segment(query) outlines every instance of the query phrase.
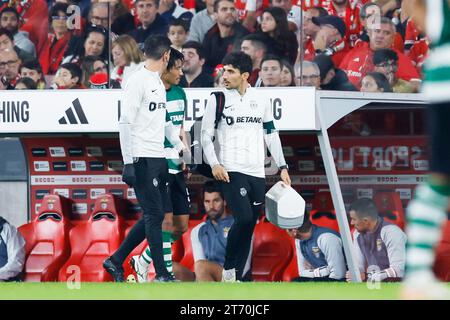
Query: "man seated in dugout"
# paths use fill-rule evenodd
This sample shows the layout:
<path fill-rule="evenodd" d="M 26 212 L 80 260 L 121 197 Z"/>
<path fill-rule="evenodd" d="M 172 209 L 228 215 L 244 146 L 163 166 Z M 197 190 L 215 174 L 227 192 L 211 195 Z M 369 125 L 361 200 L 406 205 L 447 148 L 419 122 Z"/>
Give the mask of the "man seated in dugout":
<path fill-rule="evenodd" d="M 298 278 L 293 279 L 293 281 L 304 282 L 309 282 L 314 281 L 318 282 L 335 281 L 344 281 L 346 273 L 346 264 L 343 249 L 342 241 L 338 233 L 330 229 L 317 226 L 310 221 L 309 215 L 306 211 L 304 218 L 304 222 L 299 228 L 287 230 L 288 234 L 295 239 L 295 243 L 299 276 Z"/>
<path fill-rule="evenodd" d="M 195 274 L 180 264 L 175 262 L 173 267 L 176 278 L 182 281 L 211 281 L 220 282 L 222 279 L 222 272 L 225 259 L 225 250 L 227 243 L 228 233 L 234 221 L 232 214 L 227 209 L 220 182 L 215 181 L 208 181 L 204 183 L 203 194 L 203 203 L 207 217 L 206 221 L 194 227 L 191 233 L 191 242 L 193 255 L 195 263 L 194 268 Z M 244 280 L 250 280 L 250 263 L 252 250 L 251 249 L 244 270 Z"/>
<path fill-rule="evenodd" d="M 386 221 L 379 214 L 375 204 L 371 199 L 361 198 L 352 203 L 349 211 L 351 223 L 355 228 L 353 236 L 358 265 L 362 280 L 373 281 L 400 281 L 404 275 L 405 263 L 406 237 L 405 233 L 396 225 Z M 350 280 L 349 273 L 346 280 Z"/>

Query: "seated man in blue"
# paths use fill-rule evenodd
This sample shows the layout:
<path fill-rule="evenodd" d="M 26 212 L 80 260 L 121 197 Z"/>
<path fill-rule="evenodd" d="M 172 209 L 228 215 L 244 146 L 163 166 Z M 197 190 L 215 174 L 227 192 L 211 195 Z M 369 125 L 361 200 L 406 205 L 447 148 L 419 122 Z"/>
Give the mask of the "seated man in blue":
<path fill-rule="evenodd" d="M 292 280 L 295 281 L 304 282 L 309 281 L 345 281 L 346 270 L 346 264 L 343 249 L 342 241 L 338 233 L 330 229 L 317 226 L 311 223 L 308 213 L 305 213 L 303 225 L 296 229 L 288 229 L 289 235 L 295 238 L 295 242 L 299 277 Z"/>
<path fill-rule="evenodd" d="M 193 255 L 195 263 L 195 276 L 188 270 L 178 263 L 174 263 L 174 272 L 179 280 L 185 281 L 191 280 L 195 277 L 195 281 L 211 281 L 220 282 L 222 279 L 222 272 L 225 259 L 225 251 L 227 243 L 228 232 L 234 222 L 233 216 L 227 211 L 220 183 L 216 181 L 207 181 L 204 186 L 204 206 L 207 217 L 207 220 L 193 228 L 191 234 L 191 240 Z M 250 269 L 251 249 L 244 270 L 244 275 L 248 274 Z"/>
<path fill-rule="evenodd" d="M 24 266 L 25 260 L 25 240 L 15 227 L 8 223 L 4 218 L 0 216 L 0 282 L 7 281 L 15 281 L 20 280 L 20 275 Z"/>

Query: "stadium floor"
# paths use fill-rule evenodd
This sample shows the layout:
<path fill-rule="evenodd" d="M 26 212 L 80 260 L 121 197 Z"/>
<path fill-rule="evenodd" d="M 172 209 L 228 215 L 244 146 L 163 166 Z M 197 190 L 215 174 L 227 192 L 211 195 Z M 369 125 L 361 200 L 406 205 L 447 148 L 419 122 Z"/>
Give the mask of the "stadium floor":
<path fill-rule="evenodd" d="M 335 284 L 325 283 L 242 283 L 229 284 L 219 283 L 149 283 L 145 284 L 117 283 L 81 283 L 81 289 L 68 289 L 67 283 L 0 283 L 0 299 L 36 299 L 75 300 L 79 299 L 94 300 L 98 299 L 107 300 L 111 299 L 154 300 L 257 300 L 304 300 L 337 299 L 341 300 L 354 299 L 374 300 L 378 299 L 387 300 L 394 300 L 398 298 L 400 283 L 382 283 L 380 289 L 369 289 L 366 283 L 358 284 L 339 283 Z"/>

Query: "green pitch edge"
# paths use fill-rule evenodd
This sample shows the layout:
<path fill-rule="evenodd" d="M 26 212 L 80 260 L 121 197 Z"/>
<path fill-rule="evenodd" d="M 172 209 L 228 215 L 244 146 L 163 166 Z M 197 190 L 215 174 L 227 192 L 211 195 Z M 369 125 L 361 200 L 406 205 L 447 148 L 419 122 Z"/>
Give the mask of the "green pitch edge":
<path fill-rule="evenodd" d="M 143 300 L 190 300 L 194 299 L 205 300 L 262 300 L 266 299 L 281 300 L 305 300 L 334 299 L 345 300 L 362 299 L 375 300 L 379 299 L 386 300 L 398 299 L 400 284 L 382 283 L 380 289 L 369 289 L 366 284 L 353 284 L 343 283 L 333 284 L 279 283 L 236 283 L 232 284 L 216 283 L 148 283 L 144 284 L 114 283 L 81 283 L 81 289 L 69 289 L 66 283 L 0 283 L 0 299 L 28 299 L 73 300 L 81 299 L 96 300 L 124 299 Z"/>

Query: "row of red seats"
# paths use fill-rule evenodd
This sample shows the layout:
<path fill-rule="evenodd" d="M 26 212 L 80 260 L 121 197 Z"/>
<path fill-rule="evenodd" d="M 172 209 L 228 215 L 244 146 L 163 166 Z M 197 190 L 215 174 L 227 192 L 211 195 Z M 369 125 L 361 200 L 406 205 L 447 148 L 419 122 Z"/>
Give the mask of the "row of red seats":
<path fill-rule="evenodd" d="M 65 281 L 70 278 L 76 277 L 82 281 L 93 282 L 111 281 L 110 276 L 103 270 L 102 265 L 103 260 L 116 250 L 134 224 L 137 220 L 124 220 L 119 213 L 120 200 L 112 195 L 105 195 L 97 199 L 93 212 L 88 221 L 74 222 L 69 220 L 70 205 L 67 199 L 56 195 L 46 195 L 43 200 L 39 213 L 31 223 L 21 226 L 19 230 L 26 240 L 26 261 L 24 271 L 25 281 Z M 298 276 L 294 242 L 285 231 L 278 228 L 262 219 L 257 225 L 255 229 L 252 260 L 252 276 L 255 281 L 288 281 Z M 330 193 L 320 193 L 315 208 L 311 213 L 311 220 L 316 224 L 329 227 L 338 231 L 336 218 L 332 207 L 327 207 L 331 201 Z M 201 220 L 191 220 L 189 229 L 180 240 L 173 245 L 173 260 L 193 271 L 194 264 L 190 239 L 190 232 Z M 448 225 L 446 235 L 438 251 L 437 270 L 442 278 L 450 280 L 450 228 Z M 129 256 L 140 254 L 147 244 L 144 240 Z M 125 263 L 125 275 L 131 273 L 130 267 Z"/>
<path fill-rule="evenodd" d="M 58 195 L 46 195 L 43 200 L 38 214 L 32 222 L 18 228 L 26 240 L 26 260 L 24 270 L 24 280 L 36 282 L 45 281 L 65 281 L 76 278 L 86 282 L 103 282 L 112 280 L 102 267 L 102 262 L 116 250 L 137 220 L 125 221 L 118 212 L 119 199 L 112 195 L 104 195 L 97 199 L 92 214 L 88 220 L 75 223 L 69 219 L 70 205 L 68 200 Z M 285 232 L 268 222 L 262 221 L 256 226 L 253 253 L 253 276 L 256 281 L 280 281 L 283 276 L 283 271 L 294 255 L 294 249 L 293 242 Z M 193 271 L 194 263 L 190 241 L 190 232 L 194 226 L 202 221 L 193 219 L 190 223 L 189 231 L 178 241 L 173 245 L 173 260 Z M 130 255 L 140 254 L 145 248 L 147 241 L 143 241 Z M 131 273 L 130 266 L 124 264 L 126 275 Z"/>

